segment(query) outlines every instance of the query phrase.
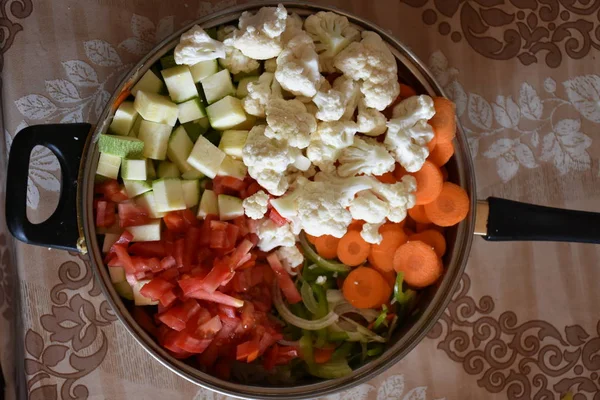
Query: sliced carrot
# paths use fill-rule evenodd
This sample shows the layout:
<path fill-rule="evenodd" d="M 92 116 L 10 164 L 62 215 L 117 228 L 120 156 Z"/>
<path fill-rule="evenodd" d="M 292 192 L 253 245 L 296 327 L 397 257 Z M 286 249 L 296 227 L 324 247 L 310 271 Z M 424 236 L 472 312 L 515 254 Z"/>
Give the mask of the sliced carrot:
<path fill-rule="evenodd" d="M 330 360 L 335 349 L 333 348 L 315 348 L 313 352 L 314 359 L 315 363 L 320 364 L 326 363 Z"/>
<path fill-rule="evenodd" d="M 429 123 L 432 127 L 437 138 L 438 143 L 446 143 L 452 141 L 456 134 L 456 105 L 451 101 L 442 97 L 434 97 L 433 99 L 435 111 L 435 115 L 429 120 Z"/>
<path fill-rule="evenodd" d="M 410 236 L 415 234 L 415 230 L 408 228 L 405 227 L 404 230 L 405 233 L 409 238 Z"/>
<path fill-rule="evenodd" d="M 409 173 L 398 163 L 397 162 L 394 170 L 393 173 L 397 181 L 400 181 L 402 178 L 403 177 Z"/>
<path fill-rule="evenodd" d="M 405 84 L 400 83 L 400 96 L 403 100 L 404 99 L 417 95 L 417 91 L 410 86 Z"/>
<path fill-rule="evenodd" d="M 452 226 L 465 219 L 469 211 L 469 196 L 463 188 L 455 184 L 446 181 L 438 198 L 434 201 L 424 206 L 427 217 L 435 224 L 443 227 Z"/>
<path fill-rule="evenodd" d="M 361 220 L 353 220 L 349 226 L 348 225 L 348 230 L 356 230 L 361 231 L 362 229 L 363 224 L 364 226 L 365 221 Z"/>
<path fill-rule="evenodd" d="M 394 269 L 392 268 L 391 270 L 385 271 L 382 270 L 373 266 L 382 276 L 393 291 L 396 281 L 396 275 L 397 275 Z"/>
<path fill-rule="evenodd" d="M 393 173 L 391 172 L 387 172 L 384 174 L 379 176 L 375 176 L 376 179 L 383 183 L 392 184 L 397 182 L 397 181 Z"/>
<path fill-rule="evenodd" d="M 393 229 L 389 228 L 386 230 L 382 230 L 383 226 L 379 231 L 382 236 L 382 242 L 371 246 L 371 250 L 368 259 L 371 264 L 380 271 L 393 271 L 393 257 L 394 253 L 399 246 L 407 241 L 408 237 L 402 229 Z"/>
<path fill-rule="evenodd" d="M 429 219 L 425 213 L 424 206 L 420 205 L 417 205 L 412 208 L 408 210 L 408 213 L 411 218 L 417 223 L 415 227 L 418 231 L 418 224 L 430 224 L 431 220 Z"/>
<path fill-rule="evenodd" d="M 425 161 L 420 170 L 410 175 L 415 177 L 417 185 L 417 189 L 415 193 L 417 206 L 430 203 L 438 197 L 442 189 L 443 181 L 443 177 L 439 167 L 430 161 Z"/>
<path fill-rule="evenodd" d="M 433 151 L 429 155 L 428 160 L 440 167 L 447 163 L 450 159 L 454 153 L 454 147 L 452 143 L 453 142 L 441 143 L 439 141 Z"/>
<path fill-rule="evenodd" d="M 358 267 L 350 272 L 344 281 L 342 288 L 343 295 L 349 303 L 358 308 L 375 308 L 380 306 L 389 299 L 392 290 L 383 277 L 376 269 L 365 267 Z"/>
<path fill-rule="evenodd" d="M 446 167 L 444 166 L 443 165 L 440 169 L 442 174 L 443 180 L 444 182 L 448 181 L 448 171 Z"/>
<path fill-rule="evenodd" d="M 307 239 L 311 244 L 315 245 L 317 238 L 318 237 L 310 235 L 305 232 L 304 232 Z"/>
<path fill-rule="evenodd" d="M 410 241 L 398 248 L 394 256 L 394 269 L 398 272 L 404 272 L 404 280 L 409 285 L 418 288 L 422 288 L 431 285 L 441 276 L 443 267 L 440 259 L 430 245 L 418 240 L 416 241 Z"/>
<path fill-rule="evenodd" d="M 118 96 L 114 103 L 113 102 L 112 109 L 115 110 L 129 97 L 130 93 L 131 94 L 129 89 L 124 89 Z"/>
<path fill-rule="evenodd" d="M 437 136 L 434 136 L 431 141 L 427 143 L 427 146 L 430 154 L 433 151 L 437 143 Z"/>
<path fill-rule="evenodd" d="M 364 240 L 360 234 L 360 232 L 355 230 L 349 230 L 340 240 L 337 249 L 337 255 L 339 260 L 343 263 L 349 266 L 358 266 L 366 261 L 370 252 L 371 245 Z"/>
<path fill-rule="evenodd" d="M 391 230 L 402 231 L 406 221 L 404 220 L 398 223 L 388 222 L 387 222 L 379 228 L 379 232 L 382 233 L 388 230 Z"/>
<path fill-rule="evenodd" d="M 315 246 L 318 254 L 322 257 L 328 259 L 334 259 L 337 255 L 337 250 L 340 239 L 330 235 L 324 235 L 315 238 Z"/>
<path fill-rule="evenodd" d="M 409 237 L 409 241 L 421 241 L 431 246 L 434 250 L 438 257 L 442 257 L 446 251 L 446 241 L 443 234 L 436 230 L 432 229 L 427 230 L 414 234 Z"/>

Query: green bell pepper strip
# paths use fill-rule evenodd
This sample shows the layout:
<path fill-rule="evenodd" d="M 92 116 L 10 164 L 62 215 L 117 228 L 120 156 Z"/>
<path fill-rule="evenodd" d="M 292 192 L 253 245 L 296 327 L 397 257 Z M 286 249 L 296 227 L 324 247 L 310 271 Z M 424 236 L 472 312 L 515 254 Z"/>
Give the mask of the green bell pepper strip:
<path fill-rule="evenodd" d="M 306 238 L 305 234 L 302 232 L 299 236 L 301 246 L 304 251 L 306 257 L 320 267 L 331 272 L 347 273 L 352 269 L 344 264 L 332 261 L 327 260 L 318 255 L 313 249 Z"/>

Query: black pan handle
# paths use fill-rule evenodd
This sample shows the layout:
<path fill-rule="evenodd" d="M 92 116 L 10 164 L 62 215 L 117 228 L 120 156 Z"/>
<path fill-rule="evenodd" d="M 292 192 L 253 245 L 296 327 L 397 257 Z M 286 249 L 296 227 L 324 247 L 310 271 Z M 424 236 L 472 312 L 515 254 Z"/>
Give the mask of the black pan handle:
<path fill-rule="evenodd" d="M 588 212 L 547 207 L 491 197 L 485 202 L 479 202 L 477 210 L 476 233 L 483 235 L 484 239 L 491 241 L 546 241 L 592 243 L 600 243 L 600 213 Z"/>
<path fill-rule="evenodd" d="M 30 244 L 54 248 L 77 251 L 77 243 L 79 236 L 77 217 L 77 203 L 78 177 L 81 160 L 91 125 L 84 123 L 70 124 L 36 125 L 25 128 L 16 135 L 12 144 L 8 161 L 6 195 L 6 221 L 10 232 L 20 241 Z M 37 145 L 44 146 L 51 150 L 58 159 L 61 169 L 61 187 L 59 200 L 56 210 L 45 222 L 34 224 L 28 220 L 26 212 L 26 203 L 30 156 L 32 149 Z"/>

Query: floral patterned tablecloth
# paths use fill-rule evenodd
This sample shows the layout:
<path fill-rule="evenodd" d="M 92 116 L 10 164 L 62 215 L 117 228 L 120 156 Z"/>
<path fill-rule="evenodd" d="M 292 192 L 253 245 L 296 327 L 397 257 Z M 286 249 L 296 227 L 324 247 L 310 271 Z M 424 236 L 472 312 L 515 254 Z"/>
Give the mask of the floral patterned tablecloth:
<path fill-rule="evenodd" d="M 469 140 L 477 174 L 478 194 L 482 198 L 492 195 L 553 206 L 600 211 L 599 163 L 600 83 L 598 55 L 600 47 L 600 0 L 350 0 L 319 2 L 346 9 L 371 20 L 400 38 L 428 65 L 454 101 Z M 558 243 L 487 243 L 476 237 L 467 270 L 450 306 L 425 340 L 403 360 L 379 378 L 330 399 L 557 399 L 569 390 L 578 399 L 600 399 L 600 318 L 597 314 L 600 246 Z M 139 348 L 112 314 L 84 260 L 77 255 L 13 242 L 0 218 L 0 360 L 8 398 L 55 399 L 222 399 L 219 395 L 200 389 L 166 370 Z M 160 40 L 191 19 L 231 5 L 236 1 L 85 0 L 5 0 L 0 2 L 3 139 L 1 146 L 0 191 L 4 191 L 6 154 L 16 133 L 31 123 L 96 121 L 121 76 Z M 40 221 L 50 215 L 59 190 L 59 164 L 46 148 L 35 148 L 31 160 L 27 201 L 30 219 Z M 4 216 L 4 192 L 0 204 Z"/>

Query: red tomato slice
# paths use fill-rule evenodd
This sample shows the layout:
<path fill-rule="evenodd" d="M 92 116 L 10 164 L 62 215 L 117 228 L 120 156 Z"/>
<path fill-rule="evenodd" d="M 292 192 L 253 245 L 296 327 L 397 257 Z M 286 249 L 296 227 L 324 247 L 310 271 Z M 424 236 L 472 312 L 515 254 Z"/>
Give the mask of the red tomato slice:
<path fill-rule="evenodd" d="M 129 253 L 132 255 L 144 257 L 155 257 L 162 258 L 166 256 L 165 244 L 161 241 L 152 241 L 148 242 L 138 242 L 134 243 L 129 246 Z"/>
<path fill-rule="evenodd" d="M 140 290 L 140 294 L 145 297 L 149 298 L 153 300 L 159 300 L 164 293 L 169 290 L 174 288 L 173 284 L 161 278 L 158 277 L 153 279 L 149 282 L 144 285 Z"/>
<path fill-rule="evenodd" d="M 236 318 L 225 317 L 221 317 L 222 328 L 218 333 L 215 338 L 216 343 L 220 344 L 228 342 L 232 340 L 235 336 L 235 332 L 240 324 L 240 320 Z"/>
<path fill-rule="evenodd" d="M 110 227 L 116 222 L 115 203 L 108 201 L 103 201 L 101 200 L 96 203 L 96 226 L 101 227 Z"/>
<path fill-rule="evenodd" d="M 229 263 L 226 259 L 216 259 L 212 269 L 204 279 L 201 285 L 201 288 L 208 292 L 213 292 L 222 284 L 230 279 L 231 279 L 231 274 L 233 271 Z M 188 291 L 184 290 L 184 293 L 188 293 Z"/>
<path fill-rule="evenodd" d="M 236 359 L 239 361 L 245 361 L 249 363 L 253 361 L 258 357 L 259 353 L 259 341 L 257 337 L 253 339 L 238 345 L 236 350 Z"/>
<path fill-rule="evenodd" d="M 236 308 L 243 307 L 244 301 L 225 294 L 218 291 L 211 293 L 201 289 L 188 294 L 188 297 L 197 299 L 204 300 L 231 306 Z"/>
<path fill-rule="evenodd" d="M 286 219 L 279 214 L 275 208 L 271 208 L 269 212 L 269 219 L 270 219 L 278 226 L 282 226 L 288 223 L 287 219 Z"/>
<path fill-rule="evenodd" d="M 173 289 L 170 289 L 162 294 L 162 295 L 159 299 L 160 304 L 164 307 L 168 307 L 171 305 L 178 299 Z"/>
<path fill-rule="evenodd" d="M 175 240 L 174 247 L 174 257 L 176 261 L 177 268 L 183 268 L 183 257 L 185 246 L 185 240 L 182 238 Z"/>
<path fill-rule="evenodd" d="M 201 338 L 210 339 L 214 338 L 221 329 L 222 325 L 219 315 L 215 315 L 214 317 L 203 323 L 199 325 L 195 331 L 195 335 Z"/>
<path fill-rule="evenodd" d="M 281 264 L 279 259 L 275 253 L 271 253 L 267 258 L 269 264 L 276 275 L 279 286 L 287 300 L 291 304 L 299 303 L 302 299 L 300 294 L 294 283 L 290 277 Z"/>
<path fill-rule="evenodd" d="M 186 233 L 184 241 L 184 249 L 182 259 L 183 268 L 186 270 L 190 270 L 194 261 L 194 255 L 197 250 L 200 236 L 201 233 L 200 228 L 194 226 L 190 226 Z"/>
<path fill-rule="evenodd" d="M 258 191 L 262 190 L 262 187 L 255 181 L 253 181 L 248 187 L 246 190 L 244 194 L 245 194 L 244 198 L 247 197 L 251 196 L 258 192 Z"/>
<path fill-rule="evenodd" d="M 113 245 L 112 250 L 113 248 L 119 263 L 119 266 L 122 266 L 125 270 L 126 273 L 131 274 L 135 274 L 135 270 L 134 265 L 129 255 L 125 246 L 119 245 Z"/>
<path fill-rule="evenodd" d="M 198 354 L 204 352 L 207 347 L 212 343 L 212 339 L 202 339 L 195 336 L 185 331 L 180 331 L 174 339 L 174 345 L 187 352 L 194 354 Z"/>
<path fill-rule="evenodd" d="M 95 192 L 101 194 L 106 199 L 115 202 L 121 202 L 129 199 L 125 192 L 124 188 L 122 188 L 116 180 L 108 180 L 95 186 Z"/>
<path fill-rule="evenodd" d="M 188 320 L 200 313 L 202 309 L 196 301 L 192 299 L 188 299 L 183 303 L 173 307 L 158 316 L 158 319 L 163 323 L 176 331 L 180 331 L 186 328 Z"/>
<path fill-rule="evenodd" d="M 147 224 L 150 220 L 148 213 L 146 209 L 142 207 L 137 205 L 133 202 L 122 202 L 118 204 L 119 223 L 122 228 L 131 226 L 135 226 Z"/>

